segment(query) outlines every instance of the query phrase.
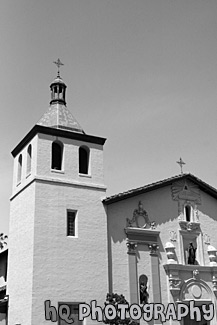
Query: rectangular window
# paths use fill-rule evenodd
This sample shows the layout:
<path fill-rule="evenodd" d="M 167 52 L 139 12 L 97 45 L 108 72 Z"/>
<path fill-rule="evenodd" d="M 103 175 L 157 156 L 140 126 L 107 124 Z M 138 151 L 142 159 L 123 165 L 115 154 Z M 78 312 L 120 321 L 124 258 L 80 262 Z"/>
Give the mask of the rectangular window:
<path fill-rule="evenodd" d="M 75 236 L 76 234 L 76 211 L 67 210 L 67 236 Z"/>
<path fill-rule="evenodd" d="M 71 324 L 76 325 L 82 325 L 83 323 L 83 322 L 78 320 L 78 316 L 79 306 L 78 308 L 79 303 L 61 302 L 60 301 L 58 305 L 60 311 L 63 313 L 63 319 L 64 317 L 64 313 L 66 313 L 66 309 L 64 309 L 64 306 L 68 306 L 68 307 L 70 310 L 70 318 L 71 318 L 75 321 Z M 61 318 L 61 313 L 59 313 L 59 318 L 58 325 L 68 325 L 67 318 L 66 320 L 62 319 Z M 61 310 L 60 307 L 60 306 L 62 306 Z"/>

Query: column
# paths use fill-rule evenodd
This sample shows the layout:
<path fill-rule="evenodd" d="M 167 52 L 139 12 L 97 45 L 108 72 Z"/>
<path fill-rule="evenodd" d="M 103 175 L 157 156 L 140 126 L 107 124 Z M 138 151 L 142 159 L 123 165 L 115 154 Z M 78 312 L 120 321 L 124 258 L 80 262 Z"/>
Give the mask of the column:
<path fill-rule="evenodd" d="M 154 303 L 161 303 L 161 291 L 160 280 L 159 263 L 158 252 L 159 246 L 156 244 L 151 244 L 149 245 L 151 260 L 151 264 L 152 282 L 153 302 Z M 154 320 L 154 324 L 162 324 L 160 320 Z"/>
<path fill-rule="evenodd" d="M 129 282 L 130 300 L 130 304 L 137 303 L 138 303 L 138 284 L 137 267 L 137 263 L 136 250 L 137 244 L 134 242 L 129 242 L 127 243 L 128 251 L 128 256 L 129 274 Z"/>

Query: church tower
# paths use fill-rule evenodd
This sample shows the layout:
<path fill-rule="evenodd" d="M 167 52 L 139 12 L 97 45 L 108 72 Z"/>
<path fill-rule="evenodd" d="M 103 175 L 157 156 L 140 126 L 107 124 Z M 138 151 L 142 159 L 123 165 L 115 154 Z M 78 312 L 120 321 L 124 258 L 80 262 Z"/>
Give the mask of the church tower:
<path fill-rule="evenodd" d="M 9 236 L 10 240 L 8 274 L 8 287 L 7 292 L 9 296 L 8 325 L 44 325 L 49 323 L 45 318 L 44 302 L 50 299 L 50 304 L 58 309 L 62 304 L 67 303 L 76 324 L 83 322 L 77 321 L 78 306 L 80 302 L 88 303 L 92 300 L 96 300 L 98 305 L 103 305 L 108 288 L 107 279 L 107 235 L 106 215 L 102 202 L 106 189 L 103 178 L 103 146 L 106 139 L 86 134 L 69 110 L 66 105 L 66 86 L 59 74 L 60 61 L 58 59 L 58 75 L 50 85 L 51 93 L 50 106 L 40 120 L 12 151 L 14 163 L 13 190 L 11 200 L 10 225 Z M 68 324 L 58 318 L 56 324 Z M 88 320 L 90 324 L 94 321 Z"/>

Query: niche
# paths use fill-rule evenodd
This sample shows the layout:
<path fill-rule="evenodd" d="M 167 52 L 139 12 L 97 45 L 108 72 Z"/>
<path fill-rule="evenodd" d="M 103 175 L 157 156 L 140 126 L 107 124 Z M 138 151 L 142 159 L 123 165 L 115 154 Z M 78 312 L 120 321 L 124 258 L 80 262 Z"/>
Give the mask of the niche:
<path fill-rule="evenodd" d="M 148 290 L 148 277 L 144 274 L 139 277 L 139 298 L 140 304 L 147 304 L 148 302 L 149 295 Z"/>

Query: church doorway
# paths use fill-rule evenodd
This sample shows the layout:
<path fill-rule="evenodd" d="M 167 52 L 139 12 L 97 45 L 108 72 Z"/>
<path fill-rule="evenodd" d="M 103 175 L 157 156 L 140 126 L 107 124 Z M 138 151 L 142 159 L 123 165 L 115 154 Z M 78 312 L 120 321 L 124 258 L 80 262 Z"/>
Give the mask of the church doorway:
<path fill-rule="evenodd" d="M 189 319 L 189 317 L 188 317 L 184 319 L 184 321 L 183 325 L 210 325 L 210 322 L 205 320 L 198 321 Z"/>
<path fill-rule="evenodd" d="M 201 315 L 202 317 L 201 316 L 201 321 L 194 320 L 190 319 L 190 315 L 189 314 L 185 317 L 183 321 L 183 325 L 210 325 L 210 321 L 205 320 L 203 317 L 203 313 L 202 308 L 201 306 L 196 306 L 200 308 Z"/>

